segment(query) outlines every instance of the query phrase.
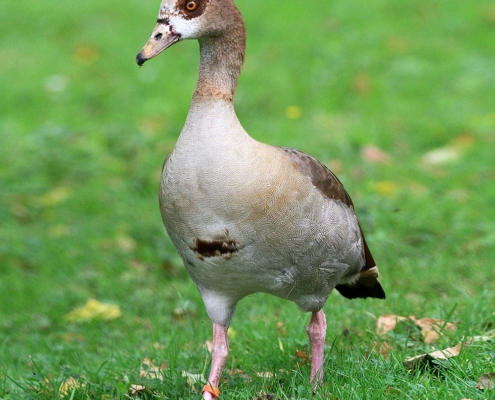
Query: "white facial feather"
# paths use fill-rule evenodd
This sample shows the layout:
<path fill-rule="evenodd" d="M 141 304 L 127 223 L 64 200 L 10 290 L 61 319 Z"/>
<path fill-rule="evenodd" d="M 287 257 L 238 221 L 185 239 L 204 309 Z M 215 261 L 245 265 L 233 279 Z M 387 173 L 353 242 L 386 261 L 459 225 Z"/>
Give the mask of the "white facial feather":
<path fill-rule="evenodd" d="M 165 19 L 169 21 L 169 25 L 173 31 L 181 36 L 181 40 L 188 39 L 197 39 L 201 28 L 201 17 L 189 19 L 185 19 L 182 13 L 178 10 L 176 1 L 165 0 L 161 3 L 158 19 Z"/>

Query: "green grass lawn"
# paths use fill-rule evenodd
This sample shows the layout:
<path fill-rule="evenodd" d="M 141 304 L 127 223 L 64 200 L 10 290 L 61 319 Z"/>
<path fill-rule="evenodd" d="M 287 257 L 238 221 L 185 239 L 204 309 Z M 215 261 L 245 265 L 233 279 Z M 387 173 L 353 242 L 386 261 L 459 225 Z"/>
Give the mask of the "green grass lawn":
<path fill-rule="evenodd" d="M 324 386 L 312 397 L 309 383 L 308 344 L 305 327 L 309 320 L 294 304 L 258 293 L 240 302 L 232 324 L 231 349 L 222 385 L 223 399 L 255 399 L 261 391 L 278 399 L 437 399 L 495 399 L 495 391 L 475 388 L 481 374 L 495 372 L 494 341 L 477 342 L 463 349 L 459 356 L 408 372 L 402 361 L 408 357 L 456 345 L 474 335 L 493 335 L 495 314 L 495 5 L 492 0 L 367 0 L 319 2 L 274 2 L 237 0 L 248 29 L 247 58 L 236 96 L 237 115 L 252 137 L 271 144 L 299 148 L 319 158 L 337 173 L 353 198 L 369 245 L 379 266 L 387 300 L 349 301 L 333 293 L 325 307 L 328 323 Z M 0 399 L 62 398 L 79 399 L 122 399 L 132 395 L 130 385 L 142 385 L 141 398 L 197 399 L 202 382 L 189 382 L 183 373 L 208 375 L 210 356 L 205 344 L 211 337 L 211 326 L 200 298 L 162 226 L 156 197 L 162 160 L 172 150 L 185 118 L 197 76 L 198 46 L 194 41 L 179 44 L 139 69 L 133 59 L 149 37 L 157 16 L 159 1 L 130 1 L 122 3 L 92 0 L 76 3 L 0 1 Z M 386 314 L 438 318 L 458 326 L 435 343 L 424 343 L 416 327 L 406 323 L 384 338 L 376 333 L 376 318 Z M 119 308 L 122 316 L 109 320 L 94 318 L 86 322 L 71 322 L 65 316 L 90 298 Z M 151 379 L 139 370 L 145 357 L 164 367 L 161 379 Z"/>

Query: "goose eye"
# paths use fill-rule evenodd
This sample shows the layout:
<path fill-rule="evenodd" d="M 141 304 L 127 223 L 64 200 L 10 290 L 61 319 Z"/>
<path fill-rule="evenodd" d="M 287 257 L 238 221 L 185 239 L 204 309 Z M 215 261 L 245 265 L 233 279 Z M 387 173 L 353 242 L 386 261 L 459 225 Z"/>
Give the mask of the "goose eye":
<path fill-rule="evenodd" d="M 189 11 L 195 11 L 197 9 L 198 5 L 199 4 L 195 1 L 188 1 L 186 4 L 186 10 Z"/>

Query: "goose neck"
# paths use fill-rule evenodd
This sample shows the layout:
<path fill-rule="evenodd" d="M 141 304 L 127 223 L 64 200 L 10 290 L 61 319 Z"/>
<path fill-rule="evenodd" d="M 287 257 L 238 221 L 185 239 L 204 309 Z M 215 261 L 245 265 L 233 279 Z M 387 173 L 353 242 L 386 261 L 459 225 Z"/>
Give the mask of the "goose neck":
<path fill-rule="evenodd" d="M 208 37 L 199 40 L 200 46 L 200 61 L 199 76 L 196 88 L 194 93 L 193 100 L 198 100 L 206 98 L 227 100 L 232 102 L 237 85 L 239 75 L 241 71 L 244 60 L 245 52 L 245 31 L 242 19 L 239 14 L 239 19 L 234 23 L 230 29 L 218 36 Z"/>

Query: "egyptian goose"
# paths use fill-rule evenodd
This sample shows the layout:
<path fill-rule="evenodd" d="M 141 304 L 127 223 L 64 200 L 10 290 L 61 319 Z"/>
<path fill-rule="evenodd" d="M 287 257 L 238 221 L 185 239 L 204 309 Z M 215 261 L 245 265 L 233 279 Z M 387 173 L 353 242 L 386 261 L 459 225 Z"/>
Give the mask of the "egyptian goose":
<path fill-rule="evenodd" d="M 336 176 L 320 162 L 301 151 L 267 145 L 252 139 L 241 125 L 234 110 L 233 98 L 245 53 L 245 28 L 241 15 L 232 0 L 162 0 L 157 23 L 148 41 L 135 60 L 140 66 L 175 43 L 187 39 L 198 39 L 200 47 L 200 61 L 199 76 L 185 124 L 174 149 L 164 162 L 159 196 L 162 219 L 168 233 L 201 295 L 213 327 L 212 364 L 208 381 L 203 390 L 203 399 L 216 399 L 219 395 L 218 385 L 229 350 L 227 331 L 237 303 L 242 298 L 256 292 L 264 292 L 293 301 L 304 311 L 313 313 L 307 329 L 311 345 L 312 364 L 310 380 L 316 387 L 323 379 L 323 363 L 326 322 L 322 308 L 334 287 L 347 298 L 386 298 L 378 279 L 378 270 L 366 243 L 349 196 Z"/>

